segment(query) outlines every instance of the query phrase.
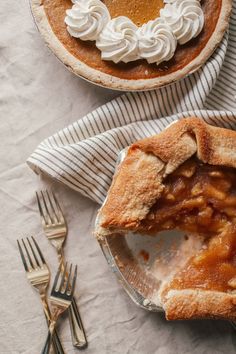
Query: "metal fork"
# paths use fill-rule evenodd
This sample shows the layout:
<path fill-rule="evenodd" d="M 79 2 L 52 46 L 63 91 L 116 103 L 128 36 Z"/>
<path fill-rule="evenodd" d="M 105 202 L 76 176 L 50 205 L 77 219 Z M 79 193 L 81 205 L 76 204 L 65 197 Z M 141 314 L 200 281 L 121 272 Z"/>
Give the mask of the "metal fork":
<path fill-rule="evenodd" d="M 67 269 L 67 264 L 66 264 L 62 274 L 62 264 L 60 264 L 54 282 L 51 292 L 50 299 L 50 303 L 52 310 L 51 322 L 49 328 L 47 338 L 43 349 L 41 354 L 48 354 L 50 350 L 51 344 L 52 339 L 58 317 L 66 310 L 70 307 L 73 297 L 73 296 L 77 274 L 77 266 L 75 266 L 74 274 L 72 276 L 72 263 L 70 266 L 69 273 L 66 277 Z M 59 277 L 61 274 L 61 279 L 59 283 Z M 70 280 L 72 277 L 72 284 L 70 284 Z"/>
<path fill-rule="evenodd" d="M 48 239 L 57 251 L 59 263 L 62 267 L 62 271 L 64 271 L 64 264 L 63 245 L 66 238 L 68 232 L 67 225 L 60 206 L 53 192 L 46 190 L 38 193 L 36 191 L 36 196 L 39 210 L 40 212 L 42 224 L 45 233 Z M 69 308 L 69 317 L 72 340 L 73 345 L 79 349 L 83 348 L 87 346 L 87 341 L 83 325 L 77 306 L 76 302 L 74 297 L 73 297 L 71 306 Z"/>
<path fill-rule="evenodd" d="M 21 257 L 26 273 L 27 278 L 30 283 L 38 292 L 40 296 L 44 311 L 48 326 L 50 326 L 51 320 L 51 315 L 46 296 L 47 289 L 50 279 L 50 272 L 42 253 L 36 241 L 32 235 L 31 240 L 29 238 L 23 239 L 17 241 L 18 246 Z M 55 353 L 60 354 L 65 354 L 63 349 L 56 331 L 55 331 L 52 338 L 52 342 Z"/>
<path fill-rule="evenodd" d="M 230 323 L 234 330 L 236 330 L 236 321 L 232 321 L 231 319 Z"/>

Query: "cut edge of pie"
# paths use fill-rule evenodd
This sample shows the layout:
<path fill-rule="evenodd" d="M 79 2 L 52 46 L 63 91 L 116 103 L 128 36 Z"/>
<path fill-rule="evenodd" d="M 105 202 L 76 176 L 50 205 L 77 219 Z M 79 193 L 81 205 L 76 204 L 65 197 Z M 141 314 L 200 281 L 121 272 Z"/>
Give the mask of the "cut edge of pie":
<path fill-rule="evenodd" d="M 223 292 L 208 290 L 187 289 L 185 290 L 170 290 L 167 295 L 165 299 L 161 298 L 161 302 L 167 318 L 169 320 L 201 319 L 221 319 L 236 320 L 236 295 Z"/>
<path fill-rule="evenodd" d="M 232 0 L 222 0 L 220 15 L 218 19 L 216 27 L 207 44 L 196 58 L 180 69 L 172 73 L 160 77 L 134 80 L 123 79 L 103 72 L 93 68 L 73 56 L 63 45 L 53 31 L 44 8 L 43 0 L 31 0 L 31 10 L 37 26 L 47 45 L 66 67 L 75 74 L 87 80 L 100 86 L 106 87 L 111 89 L 128 91 L 149 90 L 154 89 L 174 82 L 194 72 L 202 66 L 210 56 L 219 44 L 223 37 L 224 33 L 228 26 L 232 5 Z"/>
<path fill-rule="evenodd" d="M 236 259 L 234 251 L 236 247 L 236 227 L 234 215 L 236 195 L 234 195 L 235 187 L 234 168 L 236 168 L 236 132 L 234 131 L 209 125 L 199 118 L 192 117 L 180 120 L 158 135 L 139 141 L 130 147 L 124 160 L 120 165 L 114 178 L 105 203 L 99 212 L 96 233 L 97 237 L 102 239 L 110 234 L 129 231 L 145 233 L 153 232 L 152 225 L 159 225 L 154 231 L 166 230 L 178 227 L 185 232 L 199 234 L 204 236 L 203 247 L 197 254 L 186 260 L 185 267 L 173 269 L 168 278 L 163 281 L 157 295 L 158 300 L 162 305 L 168 319 L 215 318 L 236 319 Z M 194 194 L 201 187 L 207 197 L 195 211 L 193 205 L 186 214 L 181 214 L 179 219 L 171 209 L 176 207 L 168 196 L 174 194 L 177 208 L 179 203 L 185 202 L 189 192 L 194 186 Z M 193 175 L 181 177 L 191 181 L 191 189 L 187 182 L 181 192 L 176 182 L 181 182 L 178 171 L 191 172 L 191 165 L 184 166 L 189 163 L 198 164 Z M 167 205 L 171 211 L 169 219 L 175 220 L 174 227 L 164 223 L 165 219 L 159 215 L 165 215 L 167 208 L 161 213 L 161 207 Z M 207 194 L 216 191 L 224 193 L 215 199 Z M 167 189 L 168 181 L 171 177 L 173 186 L 173 190 Z M 207 216 L 199 213 L 208 209 L 214 210 Z M 233 205 L 233 210 L 230 209 L 228 204 Z M 196 194 L 193 201 L 198 201 Z M 190 223 L 186 221 L 189 215 Z M 210 203 L 205 206 L 204 202 Z"/>
<path fill-rule="evenodd" d="M 202 162 L 212 165 L 236 168 L 236 132 L 232 130 L 218 127 L 207 124 L 201 119 L 196 117 L 182 118 L 157 135 L 138 141 L 129 147 L 126 156 L 123 161 L 119 166 L 115 174 L 105 202 L 99 213 L 99 223 L 96 228 L 97 232 L 97 236 L 102 238 L 112 232 L 125 232 L 130 230 L 134 231 L 138 229 L 141 221 L 145 218 L 154 202 L 160 198 L 164 187 L 161 181 L 171 174 L 181 165 L 195 155 Z"/>

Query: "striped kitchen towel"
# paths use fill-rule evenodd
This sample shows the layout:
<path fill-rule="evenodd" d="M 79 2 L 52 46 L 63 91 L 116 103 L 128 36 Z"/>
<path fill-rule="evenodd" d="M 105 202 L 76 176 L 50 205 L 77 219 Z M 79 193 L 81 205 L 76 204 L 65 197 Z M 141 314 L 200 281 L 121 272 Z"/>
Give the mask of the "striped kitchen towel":
<path fill-rule="evenodd" d="M 42 142 L 27 161 L 30 167 L 37 173 L 44 173 L 65 184 L 84 195 L 99 203 L 103 202 L 112 179 L 118 153 L 125 147 L 137 140 L 158 133 L 175 120 L 192 115 L 198 116 L 212 124 L 236 129 L 236 62 L 236 1 L 234 1 L 229 30 L 225 35 L 221 44 L 212 56 L 202 68 L 193 74 L 178 82 L 154 91 L 124 94 L 102 106 Z"/>

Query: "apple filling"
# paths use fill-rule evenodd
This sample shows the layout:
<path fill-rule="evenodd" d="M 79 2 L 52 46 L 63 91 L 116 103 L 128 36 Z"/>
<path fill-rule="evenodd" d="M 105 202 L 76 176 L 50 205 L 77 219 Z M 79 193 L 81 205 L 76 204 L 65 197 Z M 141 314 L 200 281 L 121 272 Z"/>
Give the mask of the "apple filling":
<path fill-rule="evenodd" d="M 236 288 L 236 175 L 234 169 L 222 166 L 215 166 L 203 163 L 196 158 L 192 158 L 183 164 L 173 173 L 165 179 L 165 187 L 162 196 L 151 209 L 146 219 L 142 221 L 141 227 L 145 230 L 151 232 L 155 232 L 163 230 L 179 229 L 187 233 L 196 234 L 200 235 L 204 237 L 204 243 L 202 249 L 193 257 L 188 261 L 184 269 L 177 273 L 171 282 L 169 288 L 176 289 L 196 288 L 230 292 Z"/>

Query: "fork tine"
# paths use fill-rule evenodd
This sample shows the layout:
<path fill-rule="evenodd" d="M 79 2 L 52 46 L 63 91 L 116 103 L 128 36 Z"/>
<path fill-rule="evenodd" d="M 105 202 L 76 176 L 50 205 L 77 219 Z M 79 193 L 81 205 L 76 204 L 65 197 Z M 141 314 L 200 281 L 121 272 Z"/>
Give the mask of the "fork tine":
<path fill-rule="evenodd" d="M 55 278 L 52 289 L 52 291 L 56 291 L 56 289 L 59 277 L 61 272 L 62 264 L 60 264 L 56 275 Z"/>
<path fill-rule="evenodd" d="M 72 268 L 72 263 L 70 266 L 69 273 L 67 279 L 67 283 L 65 291 L 65 293 L 67 293 L 69 289 L 70 284 L 70 280 Z"/>
<path fill-rule="evenodd" d="M 17 242 L 20 254 L 25 270 L 26 271 L 28 272 L 29 270 L 24 254 L 19 241 L 18 239 Z"/>
<path fill-rule="evenodd" d="M 24 246 L 26 253 L 28 257 L 29 262 L 32 268 L 34 269 L 35 267 L 32 261 L 32 259 L 30 255 L 28 250 L 24 241 L 24 239 L 22 239 L 22 242 Z"/>
<path fill-rule="evenodd" d="M 74 292 L 76 279 L 77 275 L 77 266 L 76 264 L 74 274 L 72 282 L 72 285 L 70 291 L 70 295 L 72 296 Z"/>
<path fill-rule="evenodd" d="M 56 211 L 52 202 L 53 197 L 52 196 L 53 196 L 53 192 L 51 191 L 49 192 L 46 188 L 45 192 L 47 196 L 51 209 L 57 222 L 60 222 L 58 214 Z M 51 198 L 50 196 L 51 195 Z"/>
<path fill-rule="evenodd" d="M 37 191 L 36 193 L 36 197 L 38 206 L 40 213 L 41 218 L 44 225 L 48 224 L 47 223 L 47 221 L 45 215 L 44 215 L 40 200 L 38 193 Z"/>
<path fill-rule="evenodd" d="M 27 236 L 27 240 L 29 245 L 35 261 L 38 267 L 40 267 L 40 264 L 38 260 L 38 257 L 37 257 L 32 245 L 28 237 Z"/>
<path fill-rule="evenodd" d="M 49 222 L 53 224 L 53 221 L 50 214 L 49 210 L 48 205 L 45 198 L 44 191 L 41 191 L 42 200 L 44 205 L 44 206 L 48 219 L 51 221 Z"/>
<path fill-rule="evenodd" d="M 56 197 L 54 193 L 53 192 L 52 190 L 51 193 L 51 194 L 55 204 L 57 208 L 57 211 L 58 215 L 62 222 L 65 222 L 64 216 L 62 210 Z"/>
<path fill-rule="evenodd" d="M 31 237 L 36 248 L 43 264 L 46 264 L 46 262 L 42 253 L 34 237 L 32 235 Z"/>
<path fill-rule="evenodd" d="M 66 272 L 67 270 L 67 261 L 66 264 L 65 263 L 63 274 L 61 280 L 60 286 L 58 291 L 61 292 L 62 290 L 63 284 L 64 286 Z"/>

